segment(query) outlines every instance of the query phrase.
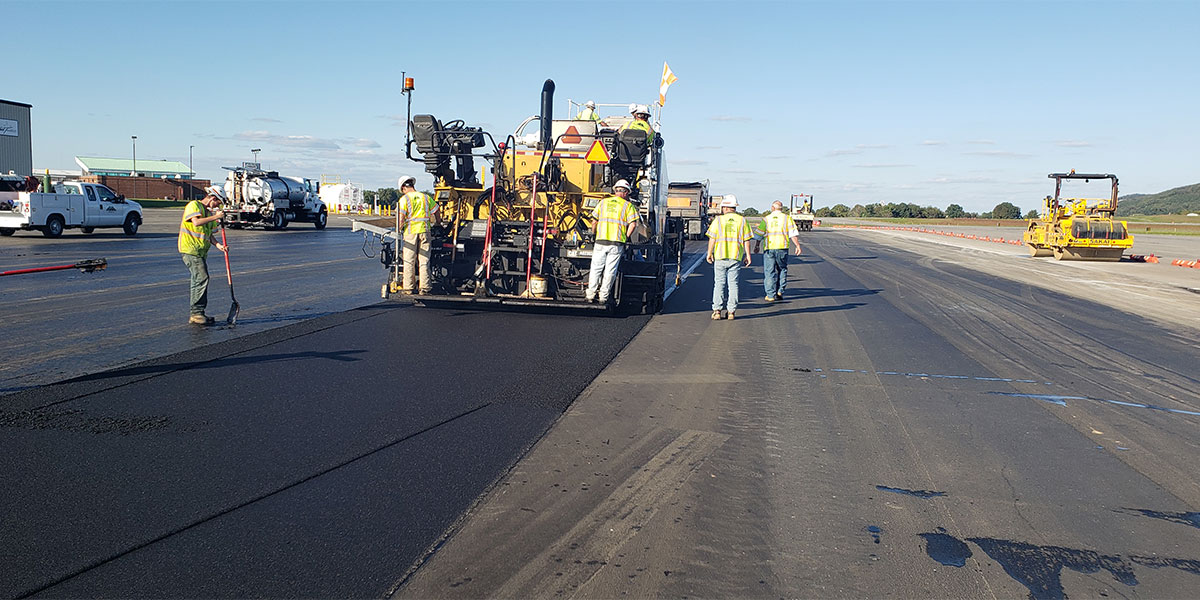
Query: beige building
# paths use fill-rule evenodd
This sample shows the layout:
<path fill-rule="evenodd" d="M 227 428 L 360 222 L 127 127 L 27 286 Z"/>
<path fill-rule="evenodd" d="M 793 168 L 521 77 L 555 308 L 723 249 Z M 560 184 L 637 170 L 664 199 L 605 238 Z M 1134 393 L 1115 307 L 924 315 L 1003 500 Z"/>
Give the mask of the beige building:
<path fill-rule="evenodd" d="M 11 171 L 19 175 L 32 175 L 32 148 L 30 128 L 31 122 L 30 111 L 32 105 L 0 99 L 0 173 L 6 174 Z"/>

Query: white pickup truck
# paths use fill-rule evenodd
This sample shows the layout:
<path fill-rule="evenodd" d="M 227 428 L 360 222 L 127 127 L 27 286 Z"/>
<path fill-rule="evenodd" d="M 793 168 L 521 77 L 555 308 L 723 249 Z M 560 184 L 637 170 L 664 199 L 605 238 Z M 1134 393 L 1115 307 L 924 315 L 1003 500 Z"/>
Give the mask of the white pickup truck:
<path fill-rule="evenodd" d="M 142 222 L 142 208 L 140 204 L 117 195 L 104 185 L 75 181 L 66 181 L 56 185 L 54 193 L 36 192 L 17 192 L 16 197 L 3 203 L 0 207 L 0 235 L 9 236 L 19 230 L 39 230 L 47 237 L 59 237 L 66 228 L 80 228 L 83 233 L 91 233 L 97 228 L 122 228 L 125 235 L 134 236 Z"/>

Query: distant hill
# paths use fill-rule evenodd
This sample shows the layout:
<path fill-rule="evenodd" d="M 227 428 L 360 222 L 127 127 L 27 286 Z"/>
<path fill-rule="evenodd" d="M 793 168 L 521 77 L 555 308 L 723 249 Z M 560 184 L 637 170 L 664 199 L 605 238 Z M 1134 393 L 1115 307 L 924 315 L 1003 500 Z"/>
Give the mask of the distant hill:
<path fill-rule="evenodd" d="M 1192 212 L 1200 212 L 1200 183 L 1191 185 L 1180 187 L 1154 194 L 1132 194 L 1119 197 L 1117 216 L 1144 215 L 1176 214 Z"/>

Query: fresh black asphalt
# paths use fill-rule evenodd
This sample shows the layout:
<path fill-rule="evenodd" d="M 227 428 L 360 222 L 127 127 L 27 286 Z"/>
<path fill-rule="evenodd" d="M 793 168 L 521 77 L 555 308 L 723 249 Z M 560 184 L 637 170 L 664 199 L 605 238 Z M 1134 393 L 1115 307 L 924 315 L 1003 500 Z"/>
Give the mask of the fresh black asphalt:
<path fill-rule="evenodd" d="M 357 597 L 384 595 L 475 499 L 537 439 L 574 398 L 646 322 L 647 317 L 605 318 L 423 309 L 394 304 L 381 304 L 228 342 L 196 351 L 4 398 L 0 455 L 4 456 L 0 560 L 0 596 L 109 597 Z"/>

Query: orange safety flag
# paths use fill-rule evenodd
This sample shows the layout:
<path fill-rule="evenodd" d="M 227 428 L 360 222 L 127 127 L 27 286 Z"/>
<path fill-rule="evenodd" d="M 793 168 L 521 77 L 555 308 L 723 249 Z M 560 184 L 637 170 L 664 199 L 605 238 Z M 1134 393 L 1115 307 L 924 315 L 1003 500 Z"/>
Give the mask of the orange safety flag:
<path fill-rule="evenodd" d="M 660 107 L 665 106 L 665 95 L 670 85 L 676 81 L 677 81 L 677 78 L 672 72 L 666 62 L 664 62 L 664 66 L 662 80 L 660 86 L 660 90 L 659 103 Z"/>

